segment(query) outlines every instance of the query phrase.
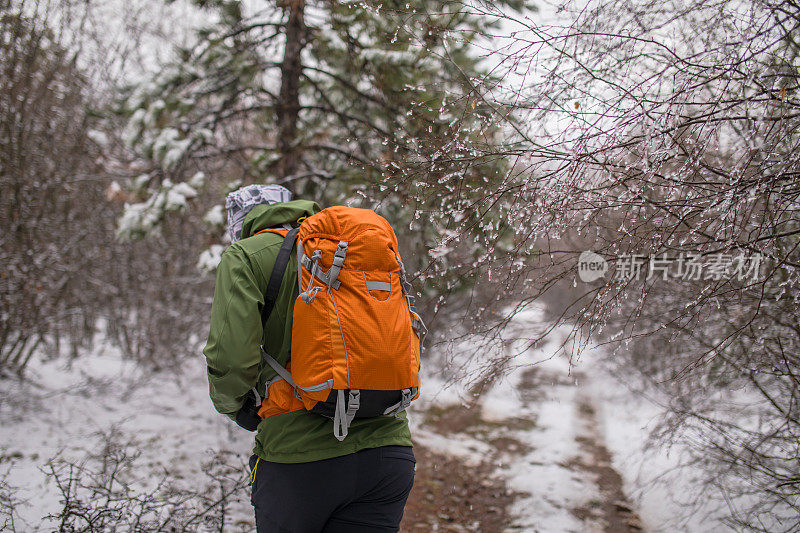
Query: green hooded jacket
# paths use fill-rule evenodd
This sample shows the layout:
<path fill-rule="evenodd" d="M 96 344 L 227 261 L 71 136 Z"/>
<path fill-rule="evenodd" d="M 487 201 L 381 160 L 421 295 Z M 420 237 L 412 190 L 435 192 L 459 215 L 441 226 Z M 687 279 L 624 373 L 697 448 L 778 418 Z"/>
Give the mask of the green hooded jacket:
<path fill-rule="evenodd" d="M 298 294 L 296 254 L 292 254 L 283 279 L 275 306 L 264 328 L 261 322 L 261 310 L 268 281 L 282 241 L 281 237 L 269 232 L 256 235 L 257 231 L 294 222 L 321 210 L 316 203 L 303 199 L 289 202 L 256 206 L 248 214 L 243 224 L 242 239 L 226 249 L 218 265 L 209 336 L 204 351 L 206 357 L 210 396 L 216 410 L 234 419 L 250 389 L 255 388 L 263 398 L 266 382 L 275 376 L 274 370 L 267 365 L 260 356 L 260 344 L 285 367 L 290 355 L 293 305 Z M 333 420 L 301 410 L 263 419 L 259 424 L 253 453 L 265 460 L 283 463 L 309 462 L 353 453 L 362 449 L 390 445 L 411 445 L 410 433 L 405 411 L 397 417 L 379 417 L 353 420 L 346 438 L 341 443 L 333 436 Z"/>

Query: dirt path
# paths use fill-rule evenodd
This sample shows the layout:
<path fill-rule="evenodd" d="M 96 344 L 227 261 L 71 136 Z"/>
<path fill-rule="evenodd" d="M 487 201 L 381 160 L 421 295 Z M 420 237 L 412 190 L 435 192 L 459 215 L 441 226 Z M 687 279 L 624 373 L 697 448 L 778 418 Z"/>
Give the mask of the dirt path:
<path fill-rule="evenodd" d="M 624 493 L 622 477 L 611 465 L 612 456 L 605 445 L 598 414 L 583 375 L 564 376 L 535 367 L 523 371 L 517 386 L 520 400 L 531 408 L 516 416 L 498 421 L 483 417 L 481 399 L 469 405 L 429 409 L 421 426 L 450 442 L 461 438 L 486 445 L 477 463 L 419 443 L 415 445 L 418 467 L 415 485 L 408 503 L 401 530 L 407 532 L 452 531 L 471 531 L 493 533 L 516 531 L 572 531 L 603 533 L 639 533 L 644 529 L 634 507 Z M 542 438 L 549 439 L 553 429 L 536 416 L 537 406 L 553 400 L 553 394 L 571 404 L 563 407 L 571 416 L 550 423 L 558 437 L 569 436 L 573 443 L 564 443 L 565 454 L 558 460 L 544 450 L 537 453 Z M 515 504 L 520 502 L 537 502 L 556 511 L 538 513 L 536 507 L 523 522 L 515 514 Z M 513 489 L 509 480 L 515 476 L 515 485 L 531 487 L 528 493 Z M 553 484 L 569 495 L 559 500 L 553 493 Z M 492 384 L 481 383 L 482 388 L 490 389 Z M 571 485 L 571 491 L 562 488 Z"/>
<path fill-rule="evenodd" d="M 414 449 L 417 460 L 417 470 L 414 486 L 405 510 L 401 531 L 411 533 L 428 533 L 432 531 L 475 532 L 501 532 L 510 525 L 509 507 L 515 497 L 507 488 L 502 480 L 493 476 L 493 466 L 487 462 L 474 466 L 456 458 L 434 452 L 418 443 Z"/>

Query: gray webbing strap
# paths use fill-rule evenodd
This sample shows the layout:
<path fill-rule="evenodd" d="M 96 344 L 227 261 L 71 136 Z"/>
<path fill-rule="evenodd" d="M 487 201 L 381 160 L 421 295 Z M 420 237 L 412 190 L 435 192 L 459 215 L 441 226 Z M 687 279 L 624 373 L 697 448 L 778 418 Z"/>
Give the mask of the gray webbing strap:
<path fill-rule="evenodd" d="M 279 375 L 277 375 L 266 383 L 265 388 L 265 399 L 269 398 L 269 387 L 274 383 L 278 381 L 284 381 L 284 378 Z M 292 388 L 293 394 L 294 397 L 302 401 L 302 398 L 299 394 L 297 388 Z"/>
<path fill-rule="evenodd" d="M 343 441 L 348 434 L 348 430 L 356 413 L 360 406 L 360 391 L 356 389 L 349 390 L 347 404 L 345 407 L 345 389 L 339 389 L 337 393 L 337 400 L 334 418 L 334 435 L 339 441 Z"/>
<path fill-rule="evenodd" d="M 327 274 L 328 279 L 326 283 L 328 287 L 332 287 L 332 284 L 337 281 L 337 277 L 343 265 L 345 259 L 348 246 L 348 241 L 339 241 L 336 251 L 334 255 L 333 262 L 331 267 Z"/>
<path fill-rule="evenodd" d="M 421 345 L 428 331 L 421 317 L 417 312 L 414 304 L 416 299 L 411 294 L 411 286 L 407 279 L 405 268 L 403 263 L 399 256 L 396 255 L 396 259 L 400 267 L 400 272 L 401 286 L 408 303 L 408 306 L 411 313 L 411 323 L 412 327 L 417 333 Z"/>
<path fill-rule="evenodd" d="M 323 284 L 328 285 L 334 289 L 338 289 L 342 283 L 337 280 L 331 281 L 329 284 L 330 277 L 329 272 L 323 272 L 318 269 L 315 273 L 315 277 L 320 280 Z M 304 255 L 301 260 L 300 264 L 307 269 L 310 270 L 313 268 L 313 262 L 309 257 Z"/>
<path fill-rule="evenodd" d="M 262 349 L 261 352 L 262 356 L 269 365 L 278 375 L 282 379 L 286 380 L 292 388 L 312 392 L 319 391 L 332 388 L 333 384 L 333 378 L 319 384 L 308 387 L 300 387 L 294 382 L 290 372 Z M 271 380 L 269 384 L 273 383 Z"/>
<path fill-rule="evenodd" d="M 414 306 L 414 297 L 411 293 L 412 289 L 411 284 L 407 281 L 407 276 L 404 265 L 402 261 L 398 255 L 396 255 L 396 259 L 399 265 L 400 269 L 400 276 L 401 286 L 404 294 L 407 300 L 409 309 L 416 313 Z"/>
<path fill-rule="evenodd" d="M 269 388 L 272 384 L 276 382 L 285 379 L 278 375 L 277 375 L 266 383 L 265 388 L 265 398 L 266 400 L 269 396 Z"/>
<path fill-rule="evenodd" d="M 366 287 L 368 291 L 377 290 L 391 292 L 391 287 L 392 289 L 391 283 L 386 282 L 370 281 L 366 281 Z"/>
<path fill-rule="evenodd" d="M 297 386 L 293 380 L 291 375 L 289 371 L 284 367 L 277 362 L 274 358 L 265 352 L 262 347 L 261 351 L 261 355 L 273 370 L 283 379 L 287 381 L 293 388 L 297 388 Z"/>
<path fill-rule="evenodd" d="M 319 286 L 313 286 L 319 267 L 319 259 L 321 258 L 322 252 L 318 250 L 314 252 L 314 253 L 311 259 L 311 274 L 309 283 L 307 287 L 306 291 L 300 293 L 300 297 L 305 303 L 309 304 L 313 302 L 316 295 L 323 287 Z"/>
<path fill-rule="evenodd" d="M 305 391 L 312 392 L 319 391 L 332 388 L 333 386 L 333 378 L 326 381 L 313 386 L 305 387 L 297 387 L 300 389 Z"/>
<path fill-rule="evenodd" d="M 400 402 L 396 403 L 385 410 L 383 414 L 386 415 L 393 415 L 398 413 L 406 409 L 410 406 L 412 400 L 417 393 L 418 387 L 410 387 L 412 388 L 403 389 L 401 398 Z"/>
<path fill-rule="evenodd" d="M 411 323 L 412 327 L 417 333 L 420 338 L 424 337 L 428 332 L 426 327 L 424 323 L 421 318 L 416 312 L 416 310 L 412 308 Z"/>
<path fill-rule="evenodd" d="M 412 289 L 410 284 L 407 279 L 406 271 L 404 265 L 402 261 L 398 255 L 396 255 L 396 259 L 400 268 L 400 276 L 401 284 L 403 291 L 407 298 L 412 298 L 409 305 L 413 305 L 413 296 L 410 295 Z"/>

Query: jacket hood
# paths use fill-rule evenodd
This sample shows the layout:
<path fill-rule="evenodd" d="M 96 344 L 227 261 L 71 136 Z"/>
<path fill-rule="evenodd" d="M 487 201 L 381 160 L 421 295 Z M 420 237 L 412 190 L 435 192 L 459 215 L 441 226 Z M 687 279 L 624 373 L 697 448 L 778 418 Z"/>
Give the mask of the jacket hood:
<path fill-rule="evenodd" d="M 252 208 L 245 218 L 243 224 L 241 235 L 243 239 L 251 236 L 262 230 L 285 224 L 293 224 L 303 217 L 308 217 L 322 210 L 317 203 L 309 200 L 294 200 L 287 202 L 283 202 L 267 205 L 258 205 Z"/>

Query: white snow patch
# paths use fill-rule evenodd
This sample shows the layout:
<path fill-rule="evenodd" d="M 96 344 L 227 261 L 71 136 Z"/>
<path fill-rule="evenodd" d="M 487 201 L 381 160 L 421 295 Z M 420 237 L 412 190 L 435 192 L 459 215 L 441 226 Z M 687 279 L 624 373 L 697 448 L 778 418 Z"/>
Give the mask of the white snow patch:
<path fill-rule="evenodd" d="M 133 182 L 134 188 L 138 190 L 146 187 L 150 180 L 150 175 L 145 173 L 140 175 L 135 178 Z"/>
<path fill-rule="evenodd" d="M 140 108 L 133 112 L 126 125 L 123 132 L 123 138 L 127 146 L 132 148 L 138 144 L 142 137 L 146 113 L 144 109 Z"/>
<path fill-rule="evenodd" d="M 170 211 L 172 210 L 183 209 L 186 205 L 188 199 L 196 197 L 197 193 L 188 183 L 182 182 L 165 188 L 166 196 L 165 209 Z"/>
<path fill-rule="evenodd" d="M 101 147 L 105 147 L 109 144 L 109 140 L 107 135 L 103 132 L 99 130 L 91 129 L 87 131 L 87 136 L 94 142 Z"/>
<path fill-rule="evenodd" d="M 160 163 L 165 170 L 171 170 L 176 166 L 190 146 L 192 142 L 191 138 L 181 139 L 181 135 L 175 128 L 165 128 L 159 132 L 154 141 L 152 148 L 154 159 Z"/>
<path fill-rule="evenodd" d="M 496 470 L 506 481 L 511 490 L 522 494 L 512 506 L 513 531 L 540 532 L 600 532 L 604 526 L 596 518 L 580 521 L 572 511 L 603 500 L 593 475 L 575 463 L 591 459 L 575 440 L 580 437 L 599 438 L 612 455 L 612 466 L 622 475 L 624 492 L 631 500 L 647 531 L 728 531 L 710 512 L 722 507 L 723 502 L 709 502 L 702 513 L 693 514 L 686 522 L 686 503 L 704 493 L 695 480 L 699 473 L 696 469 L 675 469 L 681 464 L 682 450 L 674 447 L 671 453 L 653 447 L 648 440 L 648 433 L 664 415 L 664 409 L 631 391 L 604 368 L 604 349 L 591 346 L 583 347 L 578 359 L 569 360 L 575 349 L 573 331 L 568 325 L 555 328 L 543 341 L 535 342 L 545 324 L 541 308 L 531 307 L 516 315 L 499 340 L 475 357 L 468 357 L 474 350 L 476 339 L 468 337 L 448 348 L 451 354 L 433 353 L 423 367 L 422 394 L 417 408 L 444 407 L 476 400 L 470 392 L 475 377 L 490 362 L 506 361 L 505 374 L 480 396 L 481 419 L 493 425 L 508 422 L 500 435 L 518 440 L 529 448 L 522 455 L 496 454 L 493 448 L 485 449 L 481 445 L 487 443 L 465 434 L 437 435 L 416 422 L 412 428 L 421 443 L 463 459 L 471 464 L 493 456 L 499 459 Z M 587 433 L 586 421 L 578 413 L 579 404 L 588 400 L 595 409 L 599 435 Z M 527 428 L 520 420 L 534 424 Z M 655 483 L 668 478 L 668 484 Z"/>
<path fill-rule="evenodd" d="M 479 465 L 491 451 L 491 447 L 486 443 L 463 434 L 457 434 L 444 436 L 427 430 L 420 427 L 415 427 L 413 434 L 415 440 L 427 447 L 438 452 L 447 454 L 462 459 L 466 465 L 474 467 Z"/>
<path fill-rule="evenodd" d="M 201 189 L 205 185 L 206 181 L 206 174 L 201 171 L 197 171 L 192 177 L 187 180 L 187 182 L 192 188 L 197 189 Z"/>
<path fill-rule="evenodd" d="M 218 204 L 209 209 L 203 218 L 203 221 L 210 226 L 214 227 L 223 226 L 225 223 L 225 214 L 224 205 Z"/>
<path fill-rule="evenodd" d="M 581 454 L 577 441 L 579 422 L 576 417 L 576 385 L 567 356 L 559 348 L 570 332 L 568 327 L 556 329 L 540 347 L 525 349 L 528 339 L 537 337 L 541 327 L 541 313 L 534 308 L 518 313 L 507 332 L 516 332 L 523 340 L 507 341 L 505 351 L 511 356 L 509 373 L 495 384 L 483 397 L 483 418 L 499 422 L 505 418 L 522 418 L 532 421 L 534 425 L 528 429 L 516 429 L 511 435 L 531 449 L 503 469 L 510 489 L 526 495 L 518 499 L 512 507 L 512 513 L 515 517 L 514 528 L 522 531 L 541 532 L 592 531 L 591 524 L 580 521 L 570 511 L 587 504 L 590 500 L 601 498 L 598 489 L 586 474 L 568 465 Z M 537 385 L 530 389 L 523 384 L 527 371 L 537 377 Z"/>
<path fill-rule="evenodd" d="M 205 250 L 200 254 L 197 265 L 198 270 L 208 273 L 214 272 L 221 261 L 221 255 L 227 247 L 223 245 L 214 244 L 209 249 Z"/>

